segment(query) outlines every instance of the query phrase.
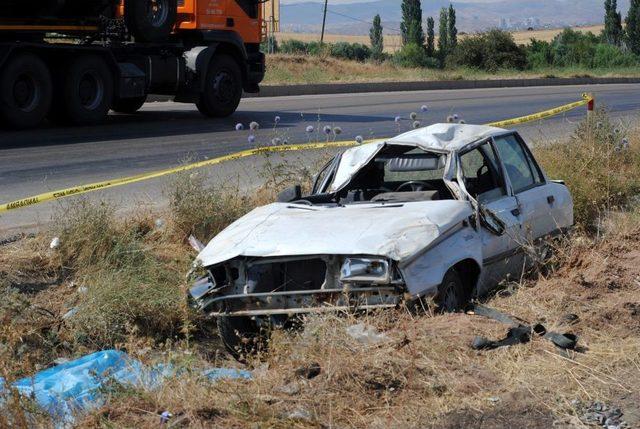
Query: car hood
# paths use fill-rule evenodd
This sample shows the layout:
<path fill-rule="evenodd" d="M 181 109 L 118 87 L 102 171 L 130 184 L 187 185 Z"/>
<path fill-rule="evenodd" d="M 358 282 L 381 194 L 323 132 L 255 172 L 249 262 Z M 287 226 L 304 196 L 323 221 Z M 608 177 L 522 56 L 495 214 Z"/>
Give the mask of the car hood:
<path fill-rule="evenodd" d="M 253 257 L 295 256 L 330 254 L 341 255 L 377 255 L 399 261 L 409 257 L 426 247 L 440 235 L 472 214 L 471 205 L 466 201 L 444 200 L 390 204 L 357 204 L 333 207 L 315 206 L 287 203 L 276 203 L 257 208 L 233 223 L 210 241 L 196 258 L 205 266 L 211 266 L 240 256 Z"/>

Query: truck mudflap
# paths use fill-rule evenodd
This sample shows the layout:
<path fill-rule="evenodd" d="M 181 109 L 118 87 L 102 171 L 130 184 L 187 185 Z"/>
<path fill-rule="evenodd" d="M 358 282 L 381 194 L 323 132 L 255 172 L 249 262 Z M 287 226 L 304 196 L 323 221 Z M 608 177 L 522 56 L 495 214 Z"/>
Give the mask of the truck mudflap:
<path fill-rule="evenodd" d="M 264 78 L 266 69 L 265 62 L 265 55 L 261 52 L 248 53 L 247 64 L 248 68 L 247 79 L 244 86 L 245 92 L 251 93 L 255 93 L 259 92 L 259 84 Z"/>

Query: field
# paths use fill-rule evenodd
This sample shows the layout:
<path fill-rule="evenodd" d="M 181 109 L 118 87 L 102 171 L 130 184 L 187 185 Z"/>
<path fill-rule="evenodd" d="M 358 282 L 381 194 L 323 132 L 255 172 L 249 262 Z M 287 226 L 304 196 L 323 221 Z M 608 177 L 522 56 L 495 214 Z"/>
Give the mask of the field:
<path fill-rule="evenodd" d="M 546 41 L 551 41 L 563 29 L 551 29 L 547 30 L 521 31 L 512 33 L 516 42 L 520 44 L 528 44 L 531 38 Z M 324 42 L 331 43 L 341 42 L 358 43 L 369 45 L 370 41 L 368 35 L 347 35 L 325 34 Z M 321 35 L 309 33 L 286 33 L 276 33 L 276 39 L 279 41 L 295 39 L 307 42 L 314 41 L 319 41 Z M 400 35 L 384 34 L 385 52 L 389 53 L 393 53 L 401 47 L 401 40 Z M 604 26 L 598 25 L 597 26 L 579 27 L 573 29 L 585 32 L 590 31 L 598 35 Z"/>
<path fill-rule="evenodd" d="M 194 252 L 186 242 L 190 233 L 204 241 L 255 206 L 272 201 L 279 190 L 292 183 L 309 183 L 312 171 L 278 155 L 269 157 L 257 191 L 244 194 L 233 188 L 212 188 L 204 173 L 179 175 L 167 190 L 170 204 L 166 211 L 152 212 L 145 207 L 124 218 L 113 206 L 77 200 L 64 204 L 48 230 L 0 244 L 0 375 L 10 381 L 48 367 L 56 361 L 115 346 L 146 362 L 170 364 L 181 371 L 156 389 L 145 389 L 111 384 L 104 387 L 108 402 L 91 413 L 77 416 L 77 428 L 157 428 L 163 411 L 172 413 L 168 427 L 430 428 L 581 428 L 602 426 L 596 421 L 605 415 L 616 421 L 624 420 L 629 428 L 640 427 L 640 207 L 640 123 L 626 124 L 611 121 L 603 110 L 577 126 L 575 134 L 562 141 L 534 142 L 535 153 L 551 178 L 564 179 L 575 197 L 576 231 L 554 244 L 554 258 L 529 276 L 502 285 L 499 291 L 482 302 L 530 323 L 540 322 L 557 331 L 578 334 L 578 349 L 564 352 L 538 336 L 527 343 L 488 351 L 474 351 L 470 346 L 473 337 L 503 338 L 507 327 L 471 313 L 439 314 L 428 303 L 421 309 L 398 308 L 392 311 L 307 317 L 302 328 L 274 331 L 267 349 L 239 364 L 224 352 L 211 324 L 187 308 L 184 297 Z M 52 420 L 29 399 L 6 391 L 0 394 L 0 427 L 53 427 Z M 211 382 L 198 375 L 200 369 L 215 366 L 250 369 L 254 379 Z M 361 323 L 378 333 L 373 340 L 349 334 L 348 328 Z M 50 246 L 53 237 L 59 237 L 58 246 Z"/>
<path fill-rule="evenodd" d="M 526 78 L 599 77 L 637 77 L 640 73 L 637 67 L 596 69 L 590 69 L 575 67 L 554 68 L 522 71 L 516 70 L 504 70 L 494 73 L 462 68 L 453 70 L 447 69 L 413 68 L 398 67 L 389 62 L 378 64 L 367 62 L 363 63 L 327 57 L 296 55 L 275 54 L 267 56 L 267 69 L 264 84 L 328 83 L 390 81 L 439 80 L 462 80 L 483 79 Z"/>

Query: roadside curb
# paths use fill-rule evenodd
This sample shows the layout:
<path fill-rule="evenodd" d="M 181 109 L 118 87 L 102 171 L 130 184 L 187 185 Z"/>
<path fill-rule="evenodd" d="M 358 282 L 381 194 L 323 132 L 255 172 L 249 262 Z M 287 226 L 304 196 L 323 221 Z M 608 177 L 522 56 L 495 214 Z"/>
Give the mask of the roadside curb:
<path fill-rule="evenodd" d="M 383 82 L 354 83 L 313 84 L 307 85 L 303 84 L 287 85 L 262 86 L 260 94 L 245 94 L 245 97 L 267 97 L 305 95 L 355 93 L 378 92 L 396 92 L 411 91 L 498 88 L 583 85 L 610 84 L 640 83 L 640 78 L 541 78 L 537 79 L 511 79 L 489 80 L 465 80 L 431 81 Z"/>
<path fill-rule="evenodd" d="M 586 85 L 609 84 L 619 84 L 640 83 L 640 78 L 547 78 L 523 79 L 473 80 L 421 81 L 381 82 L 347 83 L 308 84 L 280 85 L 263 85 L 259 94 L 244 94 L 245 98 L 290 96 L 336 94 L 355 93 L 398 92 L 436 90 L 478 89 L 487 88 L 506 88 L 552 86 Z M 170 96 L 151 95 L 147 101 L 165 101 L 172 100 Z"/>

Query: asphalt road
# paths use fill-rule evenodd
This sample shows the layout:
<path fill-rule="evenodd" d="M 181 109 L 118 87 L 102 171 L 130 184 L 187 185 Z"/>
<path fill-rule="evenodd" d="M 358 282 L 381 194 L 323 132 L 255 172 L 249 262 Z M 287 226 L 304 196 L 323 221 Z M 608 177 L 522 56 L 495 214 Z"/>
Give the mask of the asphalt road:
<path fill-rule="evenodd" d="M 291 142 L 324 141 L 321 130 L 324 125 L 340 126 L 343 131 L 339 139 L 352 140 L 357 134 L 367 138 L 388 137 L 410 128 L 409 114 L 416 111 L 423 125 L 445 120 L 448 115 L 457 114 L 468 123 L 481 123 L 528 114 L 577 100 L 584 91 L 594 92 L 599 104 L 608 106 L 616 118 L 627 121 L 637 117 L 640 112 L 640 84 L 486 89 L 331 95 L 267 98 L 254 98 L 243 100 L 237 113 L 230 118 L 213 120 L 201 117 L 194 106 L 167 102 L 146 104 L 137 115 L 112 115 L 106 124 L 92 127 L 45 127 L 35 130 L 17 132 L 0 131 L 0 202 L 6 202 L 47 191 L 175 166 L 187 159 L 196 160 L 214 157 L 263 144 L 268 144 L 275 137 Z M 118 204 L 128 205 L 138 200 L 155 205 L 164 203 L 162 189 L 168 180 L 154 180 L 145 183 L 91 193 L 89 198 L 114 200 Z M 568 132 L 586 112 L 581 108 L 560 117 L 518 127 L 526 139 L 538 141 L 555 138 Z M 61 204 L 54 202 L 11 212 L 0 217 L 0 236 L 15 228 L 32 227 L 50 219 L 52 211 Z M 261 160 L 246 160 L 210 169 L 210 173 L 223 182 L 235 176 L 240 188 L 248 189 L 256 184 Z M 261 129 L 255 133 L 256 143 L 250 143 L 248 126 L 251 121 L 259 122 Z M 236 123 L 244 123 L 245 131 L 234 130 Z M 393 120 L 399 114 L 403 119 L 399 127 Z M 314 126 L 314 132 L 309 134 L 305 131 L 308 126 Z M 428 107 L 427 114 L 420 111 L 422 104 Z M 273 119 L 281 117 L 276 127 Z"/>

